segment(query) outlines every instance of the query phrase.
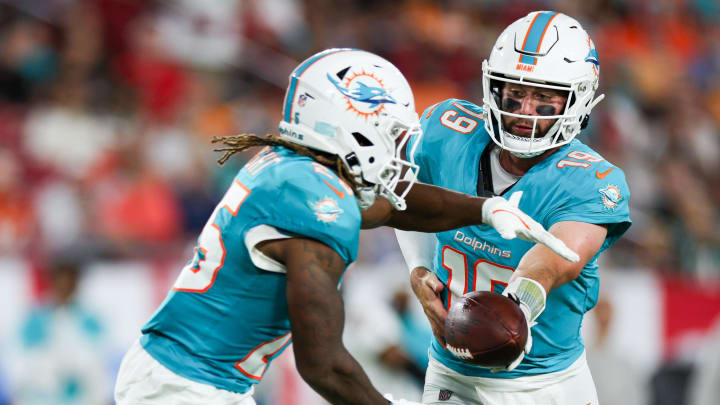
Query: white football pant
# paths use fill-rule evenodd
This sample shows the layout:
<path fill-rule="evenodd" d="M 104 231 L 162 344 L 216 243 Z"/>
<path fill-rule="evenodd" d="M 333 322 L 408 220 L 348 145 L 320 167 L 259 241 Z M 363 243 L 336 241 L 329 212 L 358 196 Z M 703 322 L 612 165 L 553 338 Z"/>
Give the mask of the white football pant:
<path fill-rule="evenodd" d="M 599 405 L 595 386 L 584 353 L 566 370 L 550 373 L 516 378 L 512 379 L 476 377 L 462 375 L 446 367 L 431 357 L 426 376 L 422 403 L 430 405 L 504 405 L 508 404 L 519 405 Z"/>
<path fill-rule="evenodd" d="M 193 381 L 180 376 L 169 370 L 147 353 L 138 340 L 133 345 L 123 358 L 118 375 L 115 388 L 115 397 L 116 405 L 256 405 L 252 395 L 253 390 L 243 394 L 222 390 L 210 385 Z"/>

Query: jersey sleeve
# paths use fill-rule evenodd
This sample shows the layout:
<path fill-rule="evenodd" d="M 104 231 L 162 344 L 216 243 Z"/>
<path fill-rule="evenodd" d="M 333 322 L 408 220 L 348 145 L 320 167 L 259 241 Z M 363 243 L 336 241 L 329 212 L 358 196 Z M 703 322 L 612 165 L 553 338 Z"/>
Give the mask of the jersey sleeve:
<path fill-rule="evenodd" d="M 277 189 L 270 191 L 268 204 L 272 207 L 263 222 L 268 225 L 276 227 L 280 232 L 293 236 L 312 238 L 325 244 L 337 252 L 348 265 L 356 260 L 359 240 L 360 214 L 354 197 L 338 186 L 333 189 L 324 183 L 320 175 L 310 170 L 301 170 L 297 167 L 290 167 Z"/>
<path fill-rule="evenodd" d="M 482 152 L 491 140 L 485 129 L 481 107 L 467 101 L 456 99 L 448 99 L 426 110 L 421 117 L 422 137 L 415 152 L 416 162 L 420 167 L 419 176 L 420 181 L 472 195 L 476 195 L 478 191 L 478 185 L 479 163 Z"/>
<path fill-rule="evenodd" d="M 631 224 L 629 207 L 630 191 L 623 171 L 607 162 L 603 162 L 603 164 L 593 167 L 591 171 L 577 171 L 578 175 L 568 178 L 564 193 L 559 193 L 565 196 L 564 201 L 546 217 L 545 226 L 548 228 L 555 223 L 563 221 L 574 221 L 598 224 L 604 224 L 608 226 L 608 233 L 601 250 L 606 249 L 611 246 L 627 231 Z M 597 177 L 596 172 L 601 173 L 602 178 Z M 607 173 L 603 177 L 602 173 Z"/>
<path fill-rule="evenodd" d="M 422 135 L 413 137 L 408 143 L 406 147 L 406 152 L 409 158 L 412 155 L 415 162 L 420 168 L 418 175 L 418 180 L 424 183 L 435 184 L 438 176 L 435 172 L 439 166 L 439 162 L 436 161 L 438 155 L 432 151 L 437 151 L 444 136 L 443 131 L 440 131 L 435 127 L 440 124 L 437 115 L 438 111 L 445 110 L 452 100 L 445 100 L 429 107 L 424 111 L 420 117 L 420 125 L 422 129 Z M 413 147 L 415 148 L 413 154 Z"/>

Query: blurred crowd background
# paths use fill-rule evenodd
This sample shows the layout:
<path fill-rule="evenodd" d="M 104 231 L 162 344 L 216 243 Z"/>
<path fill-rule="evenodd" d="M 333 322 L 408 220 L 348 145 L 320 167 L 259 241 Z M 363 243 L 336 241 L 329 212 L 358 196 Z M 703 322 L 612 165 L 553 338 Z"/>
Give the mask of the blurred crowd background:
<path fill-rule="evenodd" d="M 586 319 L 584 329 L 591 366 L 603 404 L 711 404 L 720 396 L 720 183 L 720 4 L 715 0 L 528 0 L 524 1 L 478 0 L 0 0 L 0 297 L 0 404 L 110 404 L 114 374 L 123 354 L 191 254 L 194 241 L 232 177 L 253 152 L 237 156 L 221 167 L 210 141 L 216 135 L 275 132 L 289 73 L 299 62 L 323 48 L 351 46 L 375 52 L 394 62 L 412 83 L 418 111 L 451 96 L 481 103 L 481 63 L 507 24 L 535 9 L 555 9 L 578 19 L 594 40 L 600 57 L 600 91 L 608 96 L 593 112 L 590 127 L 579 137 L 626 172 L 631 190 L 632 229 L 601 258 L 601 301 Z M 358 264 L 345 283 L 348 314 L 348 345 L 361 360 L 378 386 L 400 395 L 419 396 L 430 332 L 407 286 L 407 274 L 390 230 L 363 231 Z M 274 365 L 258 392 L 259 405 L 322 404 L 296 377 L 289 352 Z"/>

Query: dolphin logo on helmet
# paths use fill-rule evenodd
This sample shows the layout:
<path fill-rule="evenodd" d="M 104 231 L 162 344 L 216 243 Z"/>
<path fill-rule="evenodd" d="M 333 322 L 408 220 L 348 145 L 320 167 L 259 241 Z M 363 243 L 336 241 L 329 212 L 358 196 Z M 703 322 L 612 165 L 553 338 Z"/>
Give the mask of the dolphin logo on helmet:
<path fill-rule="evenodd" d="M 396 100 L 382 87 L 373 87 L 359 81 L 352 83 L 356 86 L 353 90 L 342 86 L 340 82 L 332 77 L 329 73 L 327 77 L 330 81 L 344 96 L 356 101 L 370 104 L 373 108 L 383 103 L 391 103 L 395 104 Z"/>
<path fill-rule="evenodd" d="M 586 62 L 592 63 L 593 64 L 597 67 L 599 67 L 600 66 L 598 54 L 596 48 L 591 48 L 584 60 Z"/>

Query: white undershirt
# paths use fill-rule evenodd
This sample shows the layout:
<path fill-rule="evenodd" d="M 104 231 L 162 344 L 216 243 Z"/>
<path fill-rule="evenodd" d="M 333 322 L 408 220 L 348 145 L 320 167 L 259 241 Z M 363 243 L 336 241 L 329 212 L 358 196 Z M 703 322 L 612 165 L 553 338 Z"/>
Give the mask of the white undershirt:
<path fill-rule="evenodd" d="M 245 243 L 249 253 L 251 260 L 256 267 L 268 271 L 286 274 L 287 270 L 285 265 L 267 256 L 258 249 L 257 245 L 261 242 L 268 240 L 273 240 L 291 238 L 291 236 L 281 233 L 279 230 L 272 226 L 261 224 L 250 229 L 246 234 L 245 239 Z"/>
<path fill-rule="evenodd" d="M 493 184 L 493 190 L 495 194 L 500 195 L 505 190 L 519 180 L 523 176 L 517 176 L 508 172 L 501 166 L 499 157 L 500 155 L 500 148 L 494 147 L 490 153 L 490 162 Z"/>

